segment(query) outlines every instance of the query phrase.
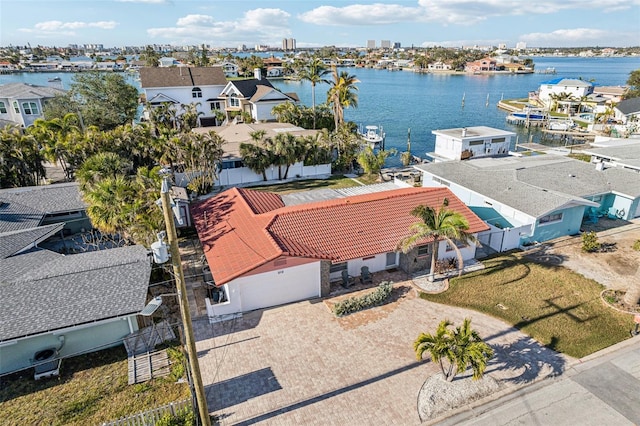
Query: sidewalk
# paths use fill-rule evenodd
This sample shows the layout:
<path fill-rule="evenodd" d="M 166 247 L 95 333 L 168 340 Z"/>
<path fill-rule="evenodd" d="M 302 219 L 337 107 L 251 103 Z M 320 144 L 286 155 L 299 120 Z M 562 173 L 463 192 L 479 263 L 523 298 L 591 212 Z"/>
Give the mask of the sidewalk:
<path fill-rule="evenodd" d="M 493 426 L 500 425 L 542 425 L 540 424 L 593 426 L 600 425 L 640 425 L 640 338 L 634 337 L 576 361 L 559 378 L 543 380 L 486 404 L 468 406 L 452 416 L 435 423 L 442 426 L 455 425 Z"/>

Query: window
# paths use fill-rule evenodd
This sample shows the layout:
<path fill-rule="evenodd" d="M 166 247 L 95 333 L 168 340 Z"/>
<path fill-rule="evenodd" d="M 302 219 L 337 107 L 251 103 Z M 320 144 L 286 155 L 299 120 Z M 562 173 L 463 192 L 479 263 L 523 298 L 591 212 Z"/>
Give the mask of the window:
<path fill-rule="evenodd" d="M 456 241 L 456 246 L 458 249 L 462 249 L 467 247 L 467 246 L 464 242 L 458 241 Z M 446 251 L 449 252 L 454 250 L 454 249 L 448 242 L 446 245 Z"/>
<path fill-rule="evenodd" d="M 451 186 L 450 185 L 450 183 L 446 181 L 436 177 L 433 177 L 432 179 L 433 181 L 447 187 Z"/>
<path fill-rule="evenodd" d="M 0 102 L 0 113 L 5 114 L 7 113 L 7 110 L 5 105 L 4 102 Z"/>
<path fill-rule="evenodd" d="M 389 252 L 387 253 L 386 254 L 386 267 L 396 266 L 397 264 L 397 256 L 396 252 Z"/>
<path fill-rule="evenodd" d="M 421 245 L 423 246 L 418 246 L 418 251 L 417 253 L 418 257 L 423 256 L 430 254 L 431 250 L 431 246 L 429 245 Z"/>
<path fill-rule="evenodd" d="M 483 145 L 484 143 L 484 141 L 482 140 L 472 140 L 474 141 L 469 141 L 469 145 L 472 146 Z"/>
<path fill-rule="evenodd" d="M 202 92 L 200 88 L 196 87 L 192 89 L 192 98 L 202 98 Z"/>
<path fill-rule="evenodd" d="M 19 106 L 17 101 L 13 101 L 13 105 L 14 111 L 15 113 L 20 114 L 20 111 Z"/>
<path fill-rule="evenodd" d="M 231 169 L 244 167 L 242 160 L 232 160 L 230 161 L 223 161 L 222 164 L 222 169 Z"/>
<path fill-rule="evenodd" d="M 347 262 L 343 262 L 339 263 L 332 263 L 330 269 L 330 274 L 343 271 L 343 270 L 347 270 Z"/>
<path fill-rule="evenodd" d="M 491 142 L 494 143 L 501 143 L 505 142 L 506 139 L 504 137 L 502 138 L 498 138 L 494 139 L 493 138 Z"/>
<path fill-rule="evenodd" d="M 240 106 L 240 102 L 238 98 L 234 97 L 230 97 L 229 99 L 229 103 L 231 107 L 238 107 Z"/>
<path fill-rule="evenodd" d="M 220 101 L 213 101 L 215 102 L 210 102 L 210 107 L 211 111 L 220 110 L 222 110 L 222 105 Z"/>
<path fill-rule="evenodd" d="M 23 110 L 26 115 L 39 115 L 38 105 L 34 102 L 23 102 L 22 105 Z"/>
<path fill-rule="evenodd" d="M 562 213 L 556 213 L 552 214 L 539 218 L 538 222 L 540 225 L 544 225 L 558 222 L 562 221 L 563 215 Z"/>

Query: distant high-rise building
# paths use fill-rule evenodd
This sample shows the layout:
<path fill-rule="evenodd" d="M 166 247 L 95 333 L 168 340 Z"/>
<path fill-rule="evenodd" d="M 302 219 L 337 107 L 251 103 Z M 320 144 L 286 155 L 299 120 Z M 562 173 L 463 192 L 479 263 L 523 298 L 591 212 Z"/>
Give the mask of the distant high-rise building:
<path fill-rule="evenodd" d="M 282 40 L 282 47 L 283 51 L 291 51 L 296 50 L 296 41 L 294 38 L 290 38 L 286 39 L 286 38 Z"/>
<path fill-rule="evenodd" d="M 374 40 L 367 40 L 367 49 L 375 49 L 376 47 L 376 41 Z"/>
<path fill-rule="evenodd" d="M 390 40 L 381 40 L 381 48 L 385 49 L 389 49 L 391 48 L 391 44 Z"/>
<path fill-rule="evenodd" d="M 394 42 L 393 44 L 393 48 L 396 49 L 400 49 L 401 47 L 401 43 L 399 42 Z"/>
<path fill-rule="evenodd" d="M 527 46 L 526 47 L 526 42 L 518 42 L 516 45 L 516 49 L 519 50 L 526 50 Z"/>

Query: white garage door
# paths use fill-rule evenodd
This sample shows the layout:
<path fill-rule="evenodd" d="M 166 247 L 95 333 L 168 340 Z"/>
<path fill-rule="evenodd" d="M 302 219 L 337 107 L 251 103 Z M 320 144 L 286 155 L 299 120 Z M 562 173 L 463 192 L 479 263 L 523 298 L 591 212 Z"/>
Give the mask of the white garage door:
<path fill-rule="evenodd" d="M 243 312 L 295 302 L 320 296 L 320 262 L 312 263 L 247 277 L 241 286 L 241 300 Z"/>

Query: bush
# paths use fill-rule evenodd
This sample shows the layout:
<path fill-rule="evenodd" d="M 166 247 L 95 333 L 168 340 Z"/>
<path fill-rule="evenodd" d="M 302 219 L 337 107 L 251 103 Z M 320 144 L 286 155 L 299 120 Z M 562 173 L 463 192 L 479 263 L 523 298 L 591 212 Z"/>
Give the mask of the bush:
<path fill-rule="evenodd" d="M 595 252 L 600 250 L 601 245 L 598 241 L 598 235 L 594 231 L 582 233 L 582 252 Z"/>
<path fill-rule="evenodd" d="M 632 246 L 632 249 L 636 251 L 640 251 L 640 239 L 634 242 Z"/>
<path fill-rule="evenodd" d="M 178 411 L 178 412 L 175 416 L 170 413 L 165 414 L 162 418 L 155 423 L 155 426 L 191 426 L 196 425 L 196 420 L 194 412 L 190 407 Z"/>
<path fill-rule="evenodd" d="M 393 289 L 392 282 L 388 282 L 384 281 L 374 291 L 362 296 L 349 298 L 334 304 L 333 311 L 336 316 L 342 316 L 375 306 L 381 305 L 390 295 Z"/>
<path fill-rule="evenodd" d="M 445 258 L 437 261 L 435 271 L 438 274 L 442 274 L 451 271 L 458 270 L 458 261 L 456 257 L 451 257 L 449 258 Z"/>

